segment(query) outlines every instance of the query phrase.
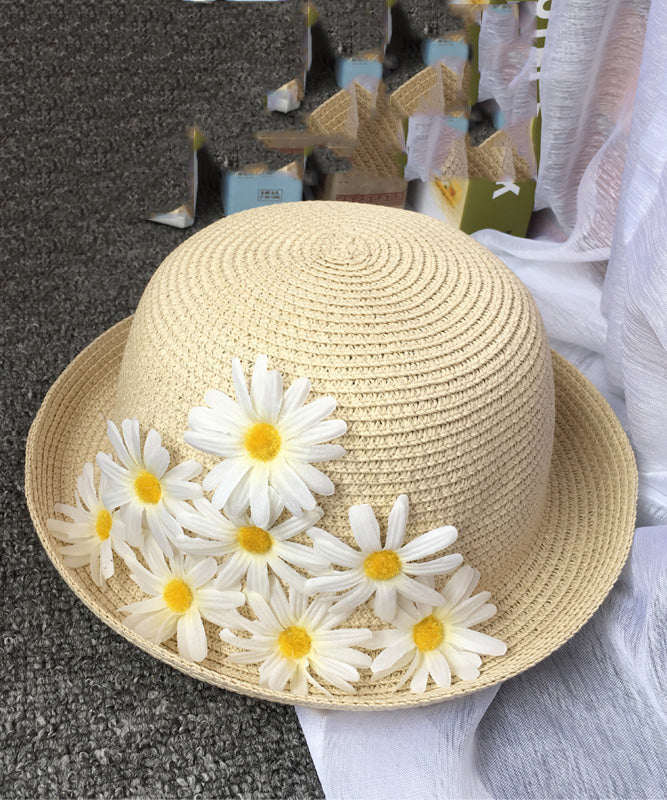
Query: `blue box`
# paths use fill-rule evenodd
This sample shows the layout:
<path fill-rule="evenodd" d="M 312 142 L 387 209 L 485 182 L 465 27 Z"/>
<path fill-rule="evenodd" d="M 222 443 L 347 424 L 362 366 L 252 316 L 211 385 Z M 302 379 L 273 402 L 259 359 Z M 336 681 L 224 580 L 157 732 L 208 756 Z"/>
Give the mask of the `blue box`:
<path fill-rule="evenodd" d="M 376 79 L 381 80 L 383 75 L 383 66 L 382 62 L 376 59 L 350 58 L 337 58 L 335 71 L 337 84 L 340 89 L 346 89 L 353 80 L 360 76 L 368 76 Z"/>
<path fill-rule="evenodd" d="M 303 183 L 301 178 L 282 172 L 251 173 L 233 172 L 225 174 L 223 184 L 222 197 L 223 209 L 226 216 L 234 213 L 252 208 L 279 203 L 302 201 Z"/>
<path fill-rule="evenodd" d="M 468 60 L 468 44 L 464 41 L 454 40 L 424 39 L 421 46 L 422 60 L 427 67 L 444 59 L 453 59 L 464 62 Z"/>

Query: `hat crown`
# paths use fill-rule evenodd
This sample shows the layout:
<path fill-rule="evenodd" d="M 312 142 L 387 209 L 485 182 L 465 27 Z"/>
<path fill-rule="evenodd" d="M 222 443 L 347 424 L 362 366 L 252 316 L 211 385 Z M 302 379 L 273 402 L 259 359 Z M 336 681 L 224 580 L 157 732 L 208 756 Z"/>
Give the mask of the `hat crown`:
<path fill-rule="evenodd" d="M 167 257 L 150 281 L 139 304 L 123 356 L 115 402 L 115 418 L 138 417 L 143 428 L 156 427 L 175 461 L 194 457 L 210 469 L 219 459 L 188 447 L 183 440 L 190 409 L 203 404 L 206 391 L 216 388 L 233 397 L 231 358 L 239 356 L 247 375 L 258 354 L 267 353 L 269 368 L 280 370 L 286 387 L 302 375 L 312 380 L 311 398 L 332 394 L 339 404 L 335 416 L 348 422 L 348 431 L 339 441 L 346 449 L 345 457 L 324 466 L 336 489 L 334 496 L 318 498 L 325 513 L 319 525 L 352 545 L 347 511 L 354 504 L 370 503 L 382 523 L 400 493 L 410 496 L 410 512 L 406 540 L 438 526 L 454 525 L 460 533 L 455 549 L 482 571 L 491 590 L 501 562 L 511 569 L 533 538 L 546 497 L 554 427 L 554 394 L 550 352 L 540 316 L 527 289 L 497 258 L 470 237 L 438 221 L 411 212 L 359 204 L 312 202 L 263 207 L 231 216 L 192 236 Z"/>

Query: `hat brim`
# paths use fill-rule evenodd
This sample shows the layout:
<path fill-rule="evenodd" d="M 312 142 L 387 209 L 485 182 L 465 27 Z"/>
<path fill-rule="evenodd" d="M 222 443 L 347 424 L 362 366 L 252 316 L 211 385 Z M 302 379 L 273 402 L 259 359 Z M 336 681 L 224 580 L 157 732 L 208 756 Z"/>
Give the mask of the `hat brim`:
<path fill-rule="evenodd" d="M 67 568 L 46 525 L 58 502 L 73 502 L 73 491 L 84 462 L 93 461 L 97 451 L 109 449 L 105 434 L 105 418 L 111 413 L 119 369 L 132 318 L 127 318 L 105 332 L 75 358 L 50 389 L 32 425 L 27 442 L 25 492 L 30 513 L 43 546 L 59 573 L 79 598 L 110 627 L 148 653 L 191 676 L 229 690 L 276 702 L 334 708 L 378 709 L 423 705 L 470 693 L 508 679 L 541 661 L 575 634 L 599 606 L 613 586 L 628 555 L 634 528 L 638 476 L 631 447 L 619 422 L 596 388 L 560 355 L 552 353 L 556 397 L 555 434 L 547 501 L 538 533 L 512 577 L 495 586 L 490 575 L 483 588 L 491 590 L 498 612 L 484 630 L 508 644 L 505 657 L 484 657 L 479 678 L 471 682 L 455 681 L 449 689 L 432 688 L 422 695 L 412 694 L 407 686 L 395 693 L 388 684 L 365 683 L 353 696 L 311 694 L 304 698 L 259 687 L 256 667 L 227 663 L 227 647 L 208 622 L 209 656 L 198 665 L 179 657 L 174 639 L 158 646 L 136 635 L 123 622 L 123 615 L 115 609 L 141 596 L 121 560 L 116 558 L 116 572 L 103 591 L 93 583 L 88 567 Z"/>

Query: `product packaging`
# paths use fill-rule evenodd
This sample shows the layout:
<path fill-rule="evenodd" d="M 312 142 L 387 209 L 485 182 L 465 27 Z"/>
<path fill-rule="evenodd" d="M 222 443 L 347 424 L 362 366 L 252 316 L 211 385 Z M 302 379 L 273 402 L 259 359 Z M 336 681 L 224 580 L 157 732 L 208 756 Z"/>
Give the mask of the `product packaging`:
<path fill-rule="evenodd" d="M 198 153 L 205 145 L 205 138 L 198 126 L 192 126 L 186 131 L 188 148 L 187 165 L 187 174 L 185 196 L 184 201 L 174 209 L 170 211 L 149 213 L 147 219 L 153 222 L 183 229 L 192 226 L 195 220 L 196 204 L 198 188 Z"/>
<path fill-rule="evenodd" d="M 234 213 L 256 207 L 279 203 L 301 201 L 303 193 L 303 161 L 297 160 L 276 171 L 270 171 L 263 165 L 250 166 L 240 171 L 226 172 L 222 184 L 222 203 L 226 217 Z"/>
<path fill-rule="evenodd" d="M 341 172 L 331 172 L 325 176 L 318 195 L 323 199 L 363 202 L 403 208 L 407 187 L 404 175 L 405 159 L 403 148 L 401 121 L 391 105 L 384 86 L 381 82 L 364 86 L 355 81 L 349 87 L 330 98 L 311 114 L 308 127 L 315 134 L 328 136 L 337 135 L 348 141 L 352 148 L 331 148 L 336 155 L 349 158 L 350 168 Z"/>
<path fill-rule="evenodd" d="M 411 181 L 408 200 L 414 210 L 447 222 L 469 234 L 484 228 L 493 228 L 522 238 L 526 234 L 534 203 L 535 183 L 528 164 L 513 148 L 511 139 L 502 131 L 498 131 L 479 146 L 473 147 L 466 136 L 465 149 L 449 151 L 449 162 L 443 165 L 439 174 L 428 181 Z"/>

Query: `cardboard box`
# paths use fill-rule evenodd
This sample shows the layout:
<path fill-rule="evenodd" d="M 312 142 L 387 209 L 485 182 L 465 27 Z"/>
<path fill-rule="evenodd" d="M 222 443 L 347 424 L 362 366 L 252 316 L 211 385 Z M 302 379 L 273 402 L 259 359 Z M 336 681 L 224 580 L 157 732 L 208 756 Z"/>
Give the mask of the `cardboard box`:
<path fill-rule="evenodd" d="M 535 183 L 526 164 L 512 148 L 510 139 L 501 132 L 497 132 L 477 148 L 468 145 L 466 164 L 457 169 L 443 169 L 442 175 L 427 181 L 411 181 L 407 200 L 414 210 L 447 222 L 469 234 L 481 229 L 490 228 L 521 237 L 526 235 L 534 203 Z"/>
<path fill-rule="evenodd" d="M 341 173 L 331 173 L 326 176 L 324 187 L 321 199 L 375 204 L 403 208 L 405 204 L 408 183 L 404 178 L 391 176 L 385 177 L 369 175 L 359 172 L 352 171 Z"/>
<path fill-rule="evenodd" d="M 264 171 L 253 171 L 229 172 L 224 175 L 222 190 L 222 199 L 223 209 L 226 216 L 234 213 L 252 208 L 279 203 L 301 201 L 303 194 L 303 179 L 295 164 L 274 172 Z"/>

